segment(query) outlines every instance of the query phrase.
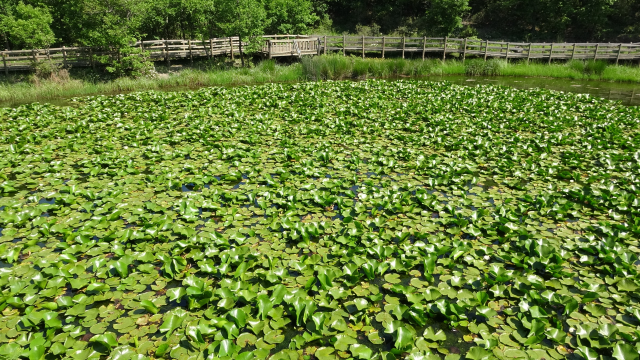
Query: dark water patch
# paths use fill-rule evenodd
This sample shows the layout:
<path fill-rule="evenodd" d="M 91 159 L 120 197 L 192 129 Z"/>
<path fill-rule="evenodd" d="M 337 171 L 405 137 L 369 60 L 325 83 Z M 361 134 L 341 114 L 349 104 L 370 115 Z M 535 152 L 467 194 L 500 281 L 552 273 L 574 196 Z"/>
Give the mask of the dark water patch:
<path fill-rule="evenodd" d="M 55 198 L 48 198 L 50 199 L 45 198 L 41 198 L 38 202 L 40 204 L 49 204 L 51 205 L 55 204 Z"/>

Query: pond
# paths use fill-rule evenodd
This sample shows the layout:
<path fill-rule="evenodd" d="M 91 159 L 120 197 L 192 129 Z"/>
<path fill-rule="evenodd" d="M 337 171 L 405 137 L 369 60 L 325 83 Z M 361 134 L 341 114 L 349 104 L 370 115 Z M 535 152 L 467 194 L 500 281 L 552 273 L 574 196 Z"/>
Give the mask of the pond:
<path fill-rule="evenodd" d="M 428 80 L 448 81 L 462 85 L 483 85 L 488 84 L 508 86 L 521 89 L 541 88 L 566 92 L 579 93 L 586 93 L 597 97 L 615 101 L 621 101 L 623 105 L 630 106 L 640 106 L 640 84 L 632 83 L 562 79 L 531 77 L 480 77 L 458 76 L 439 76 L 437 77 L 429 77 Z"/>
<path fill-rule="evenodd" d="M 448 81 L 456 84 L 468 86 L 483 85 L 487 84 L 508 86 L 521 89 L 541 88 L 566 92 L 579 93 L 587 93 L 596 97 L 622 102 L 624 106 L 640 106 L 640 83 L 628 83 L 586 80 L 557 79 L 551 78 L 529 77 L 477 77 L 457 75 L 446 75 L 444 76 L 430 76 L 419 79 L 427 81 Z M 70 98 L 61 97 L 52 99 L 42 100 L 38 102 L 53 104 L 59 106 L 71 106 Z M 182 86 L 159 89 L 158 91 L 183 91 L 196 90 L 201 87 L 189 87 Z M 0 102 L 0 107 L 16 107 L 25 104 L 25 102 Z M 114 95 L 136 91 L 124 91 L 104 94 L 102 95 Z M 387 80 L 411 79 L 402 77 Z M 247 84 L 230 86 L 240 86 L 246 86 Z"/>

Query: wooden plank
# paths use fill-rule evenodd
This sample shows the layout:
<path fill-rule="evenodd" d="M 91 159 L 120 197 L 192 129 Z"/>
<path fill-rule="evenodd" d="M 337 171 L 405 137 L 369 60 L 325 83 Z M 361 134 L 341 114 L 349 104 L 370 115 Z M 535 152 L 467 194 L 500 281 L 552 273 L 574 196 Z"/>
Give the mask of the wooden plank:
<path fill-rule="evenodd" d="M 66 51 L 65 46 L 62 47 L 63 61 L 63 67 L 67 68 L 67 55 Z"/>
<path fill-rule="evenodd" d="M 233 44 L 233 40 L 230 36 L 229 41 L 230 47 L 230 51 L 232 62 L 234 59 L 234 51 Z"/>
<path fill-rule="evenodd" d="M 508 41 L 507 45 L 506 52 L 505 60 L 506 58 L 506 60 L 508 64 L 509 54 L 510 48 L 510 44 Z"/>
<path fill-rule="evenodd" d="M 551 44 L 549 54 L 548 64 L 552 64 L 551 63 L 552 56 L 554 44 L 552 42 Z"/>
<path fill-rule="evenodd" d="M 382 40 L 382 59 L 386 58 L 385 57 L 385 41 L 386 39 L 383 35 Z"/>
<path fill-rule="evenodd" d="M 327 50 L 327 37 L 325 34 L 324 39 L 324 53 L 326 56 Z"/>
<path fill-rule="evenodd" d="M 599 44 L 596 44 L 596 46 L 593 59 L 595 61 L 597 57 L 599 45 L 601 44 L 597 43 Z"/>
<path fill-rule="evenodd" d="M 485 44 L 484 59 L 485 63 L 487 59 L 487 55 L 488 45 L 489 41 L 487 40 Z"/>
<path fill-rule="evenodd" d="M 622 48 L 622 44 L 619 44 L 618 49 L 617 55 L 616 58 L 616 66 L 618 65 L 620 57 L 621 50 Z"/>
<path fill-rule="evenodd" d="M 426 46 L 426 37 L 427 36 L 423 37 L 423 45 L 422 54 L 422 58 L 423 62 L 425 60 Z"/>
<path fill-rule="evenodd" d="M 464 63 L 466 59 L 467 47 L 467 38 L 465 38 L 464 41 L 463 57 L 462 62 Z"/>
<path fill-rule="evenodd" d="M 404 60 L 405 56 L 405 46 L 406 40 L 404 36 L 402 38 L 402 57 Z"/>
<path fill-rule="evenodd" d="M 346 35 L 343 35 L 343 56 L 346 56 Z"/>
<path fill-rule="evenodd" d="M 365 56 L 365 38 L 363 34 L 362 36 L 362 57 L 364 60 Z"/>
<path fill-rule="evenodd" d="M 443 46 L 444 44 L 443 56 L 442 60 L 445 61 L 446 57 L 447 45 L 447 37 L 444 38 L 444 42 Z"/>

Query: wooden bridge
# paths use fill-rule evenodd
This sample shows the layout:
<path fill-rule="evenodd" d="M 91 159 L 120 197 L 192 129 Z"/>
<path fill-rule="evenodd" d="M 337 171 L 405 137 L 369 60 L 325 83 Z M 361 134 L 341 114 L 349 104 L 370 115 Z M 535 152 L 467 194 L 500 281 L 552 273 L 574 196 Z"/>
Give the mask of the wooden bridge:
<path fill-rule="evenodd" d="M 468 56 L 478 57 L 485 60 L 489 58 L 540 60 L 546 61 L 579 59 L 586 60 L 606 60 L 614 62 L 640 60 L 640 43 L 542 43 L 500 42 L 475 39 L 415 37 L 323 36 L 286 35 L 271 35 L 262 37 L 263 44 L 258 53 L 266 58 L 311 56 L 336 52 L 345 55 L 370 56 L 384 58 L 390 54 L 396 56 L 416 58 L 436 57 L 443 59 L 453 56 L 465 60 Z M 248 45 L 236 37 L 201 40 L 155 40 L 136 42 L 133 46 L 145 52 L 151 61 L 163 61 L 169 64 L 173 60 L 192 60 L 196 58 L 211 58 L 215 56 L 228 56 L 232 58 L 242 54 L 242 48 Z M 122 55 L 103 49 L 88 47 L 63 47 L 46 49 L 1 51 L 2 67 L 6 75 L 10 71 L 24 71 L 33 70 L 37 62 L 50 61 L 65 67 L 95 67 L 100 64 L 98 57 L 107 55 L 117 57 Z"/>

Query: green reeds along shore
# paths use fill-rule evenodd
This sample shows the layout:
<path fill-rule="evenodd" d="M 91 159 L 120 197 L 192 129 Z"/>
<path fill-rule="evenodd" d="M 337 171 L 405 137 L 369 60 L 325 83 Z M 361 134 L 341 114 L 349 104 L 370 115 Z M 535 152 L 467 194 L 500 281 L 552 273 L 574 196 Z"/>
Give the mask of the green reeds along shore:
<path fill-rule="evenodd" d="M 44 79 L 37 78 L 32 75 L 19 82 L 15 77 L 5 78 L 0 77 L 0 105 L 8 106 L 41 100 L 45 100 L 102 94 L 113 94 L 134 91 L 195 88 L 210 86 L 222 86 L 277 82 L 293 82 L 305 80 L 300 64 L 284 65 L 278 65 L 272 60 L 267 60 L 259 63 L 254 67 L 229 67 L 208 69 L 186 68 L 170 73 L 155 73 L 150 76 L 138 78 L 120 78 L 105 80 L 93 80 L 88 76 L 70 76 L 64 71 Z"/>
<path fill-rule="evenodd" d="M 264 60 L 251 67 L 213 66 L 187 67 L 171 73 L 165 71 L 155 72 L 150 76 L 139 78 L 98 79 L 86 69 L 81 76 L 70 74 L 64 70 L 42 79 L 34 75 L 18 75 L 0 76 L 0 106 L 11 106 L 29 102 L 101 94 L 111 94 L 134 91 L 194 88 L 208 86 L 253 84 L 272 82 L 284 82 L 398 77 L 418 77 L 452 75 L 483 76 L 515 76 L 561 78 L 577 80 L 598 80 L 622 82 L 640 82 L 640 67 L 624 65 L 617 66 L 603 61 L 583 61 L 555 62 L 551 64 L 511 60 L 510 62 L 497 59 L 467 59 L 464 63 L 458 59 L 442 61 L 438 59 L 408 59 L 394 58 L 382 59 L 345 56 L 335 54 L 303 58 L 298 62 L 287 64 L 279 64 L 272 60 Z"/>
<path fill-rule="evenodd" d="M 329 79 L 333 80 L 372 77 L 455 75 L 482 76 L 520 76 L 541 77 L 629 82 L 640 82 L 640 66 L 616 66 L 603 61 L 587 61 L 575 60 L 567 62 L 549 64 L 545 63 L 528 62 L 520 60 L 508 62 L 500 59 L 467 59 L 464 63 L 456 59 L 444 61 L 433 59 L 420 60 L 398 59 L 366 59 L 336 55 L 328 55 L 310 58 L 303 58 L 301 62 L 303 75 L 310 80 Z"/>

